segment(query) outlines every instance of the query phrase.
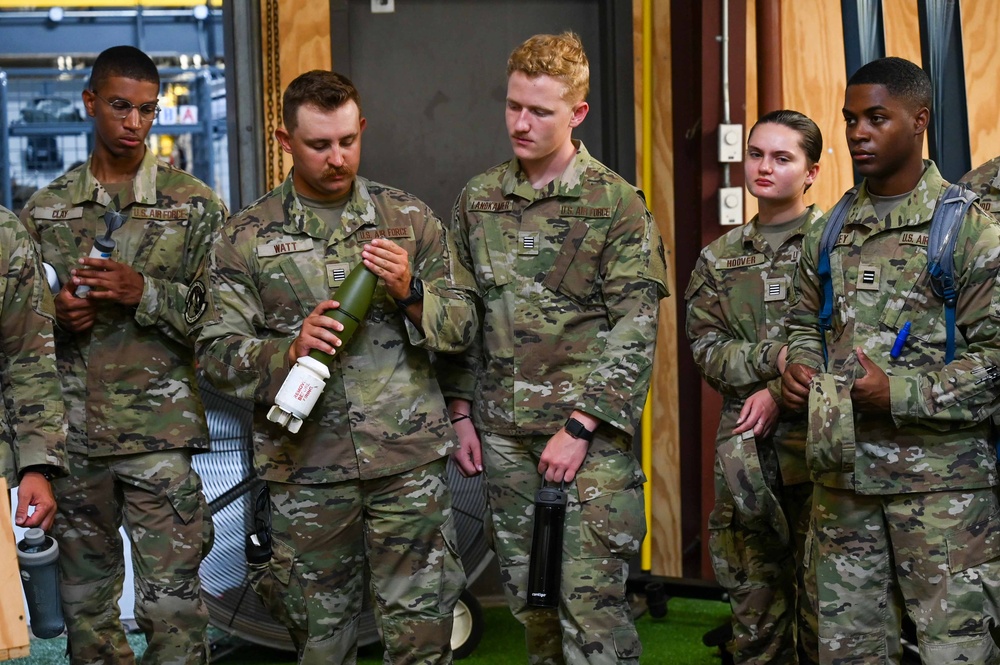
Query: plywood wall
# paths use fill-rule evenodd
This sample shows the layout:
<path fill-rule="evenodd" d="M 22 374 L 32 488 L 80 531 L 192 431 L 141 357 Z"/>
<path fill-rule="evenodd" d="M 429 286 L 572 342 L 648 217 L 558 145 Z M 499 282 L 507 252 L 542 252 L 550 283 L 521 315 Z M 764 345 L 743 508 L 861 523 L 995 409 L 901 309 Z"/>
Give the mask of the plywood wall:
<path fill-rule="evenodd" d="M 264 90 L 265 120 L 269 125 L 264 131 L 271 131 L 280 125 L 280 97 L 286 86 L 300 74 L 315 69 L 330 69 L 332 65 L 332 52 L 330 40 L 330 12 L 328 3 L 308 0 L 261 0 L 261 47 Z M 271 142 L 266 151 L 269 177 L 268 185 L 271 189 L 283 180 L 291 167 L 291 159 L 282 153 L 273 135 L 269 134 L 265 139 Z M 277 61 L 277 68 L 268 67 L 268 59 Z M 277 19 L 277 31 L 272 31 L 275 15 Z M 271 109 L 276 117 L 270 119 Z M 279 76 L 275 77 L 270 73 L 276 71 Z"/>
<path fill-rule="evenodd" d="M 803 113 L 815 121 L 822 132 L 824 145 L 820 176 L 806 196 L 807 204 L 815 203 L 828 210 L 853 183 L 852 167 L 843 137 L 843 123 L 841 111 L 846 78 L 840 1 L 825 0 L 820 2 L 781 2 L 782 85 L 783 107 Z M 747 0 L 747 37 L 746 60 L 747 82 L 747 131 L 759 115 L 757 97 L 757 47 L 756 0 Z M 745 199 L 746 221 L 750 220 L 757 211 L 756 199 L 748 195 Z"/>
<path fill-rule="evenodd" d="M 886 56 L 892 56 L 906 59 L 918 64 L 922 64 L 919 27 L 918 4 L 912 0 L 883 0 L 882 7 Z M 924 140 L 923 150 L 924 158 L 929 158 L 929 137 Z"/>
<path fill-rule="evenodd" d="M 819 2 L 782 2 L 781 21 L 783 60 L 783 96 L 786 107 L 800 111 L 814 120 L 821 130 L 825 142 L 819 178 L 807 194 L 807 203 L 816 203 L 825 210 L 831 208 L 846 190 L 853 186 L 853 172 L 849 153 L 844 140 L 844 125 L 842 113 L 846 75 L 841 9 L 839 0 L 823 0 Z"/>
<path fill-rule="evenodd" d="M 0 587 L 3 591 L 0 595 L 0 661 L 29 656 L 29 637 L 22 596 L 20 591 L 21 587 L 12 523 L 10 517 L 10 508 L 8 487 L 4 478 L 0 475 Z"/>
<path fill-rule="evenodd" d="M 651 139 L 652 176 L 650 183 L 642 180 L 644 150 L 642 112 L 643 100 L 642 83 L 643 77 L 642 46 L 643 2 L 633 0 L 636 97 L 636 171 L 639 175 L 638 186 L 647 193 L 667 252 L 669 297 L 661 302 L 656 353 L 652 384 L 652 431 L 657 434 L 652 440 L 651 457 L 653 461 L 647 491 L 651 493 L 651 504 L 649 538 L 651 543 L 651 571 L 658 575 L 681 576 L 682 572 L 679 430 L 679 415 L 675 406 L 678 402 L 677 346 L 677 309 L 682 303 L 677 284 L 674 257 L 676 247 L 674 229 L 672 115 L 670 35 L 671 27 L 669 2 L 651 2 L 652 22 L 652 49 L 650 66 L 653 72 Z"/>
<path fill-rule="evenodd" d="M 815 0 L 808 2 L 782 1 L 783 89 L 785 107 L 801 111 L 816 121 L 823 133 L 825 150 L 819 179 L 806 197 L 828 210 L 853 183 L 853 172 L 845 141 L 841 110 L 846 83 L 841 8 L 840 0 Z M 961 12 L 972 165 L 976 166 L 1000 154 L 1000 123 L 996 120 L 1000 102 L 1000 25 L 996 0 L 961 0 Z M 921 63 L 918 5 L 914 0 L 883 0 L 882 5 L 886 54 Z M 757 118 L 755 0 L 747 0 L 747 118 Z M 747 220 L 757 211 L 753 197 L 747 197 Z"/>
<path fill-rule="evenodd" d="M 1000 20 L 997 12 L 1000 5 L 994 0 L 961 0 L 961 19 L 963 35 L 966 86 L 970 132 L 971 161 L 973 168 L 1000 154 L 1000 119 L 997 114 L 1000 107 Z"/>
<path fill-rule="evenodd" d="M 781 2 L 782 89 L 783 107 L 801 112 L 815 121 L 821 130 L 824 141 L 824 151 L 819 178 L 806 195 L 806 204 L 816 203 L 828 210 L 853 183 L 850 159 L 843 141 L 843 123 L 841 111 L 846 80 L 840 1 L 825 0 L 820 2 Z M 759 115 L 757 95 L 757 33 L 755 0 L 747 0 L 746 50 L 747 92 L 747 133 Z M 748 194 L 745 198 L 746 221 L 750 220 L 757 211 L 756 200 Z"/>

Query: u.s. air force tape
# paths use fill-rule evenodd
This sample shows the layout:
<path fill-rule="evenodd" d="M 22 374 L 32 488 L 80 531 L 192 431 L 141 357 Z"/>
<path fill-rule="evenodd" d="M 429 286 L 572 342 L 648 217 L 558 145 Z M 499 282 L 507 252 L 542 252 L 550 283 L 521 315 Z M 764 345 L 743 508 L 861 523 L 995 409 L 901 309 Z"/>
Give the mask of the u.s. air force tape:
<path fill-rule="evenodd" d="M 207 309 L 207 298 L 205 286 L 202 282 L 196 281 L 190 285 L 185 302 L 185 308 L 184 315 L 186 323 L 190 325 L 198 321 Z"/>

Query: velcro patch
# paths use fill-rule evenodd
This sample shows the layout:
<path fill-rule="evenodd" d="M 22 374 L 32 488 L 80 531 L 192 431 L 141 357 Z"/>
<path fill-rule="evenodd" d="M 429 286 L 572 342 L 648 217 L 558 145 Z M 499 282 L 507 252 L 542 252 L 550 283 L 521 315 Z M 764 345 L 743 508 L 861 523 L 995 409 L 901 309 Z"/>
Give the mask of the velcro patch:
<path fill-rule="evenodd" d="M 861 290 L 878 291 L 880 288 L 880 266 L 861 264 L 858 269 L 858 275 L 856 283 L 856 289 Z"/>
<path fill-rule="evenodd" d="M 191 325 L 197 322 L 207 309 L 207 301 L 206 290 L 202 282 L 196 281 L 190 285 L 185 301 L 184 317 L 187 324 Z"/>
<path fill-rule="evenodd" d="M 539 237 L 540 235 L 538 231 L 518 231 L 518 253 L 522 255 L 538 255 Z"/>
<path fill-rule="evenodd" d="M 903 232 L 899 238 L 899 243 L 907 245 L 915 245 L 923 247 L 927 247 L 929 242 L 929 234 L 920 232 Z"/>
<path fill-rule="evenodd" d="M 256 246 L 256 252 L 258 257 L 270 257 L 288 253 L 308 251 L 313 249 L 314 245 L 312 238 L 306 238 L 299 240 L 282 240 L 268 244 L 260 245 Z"/>
<path fill-rule="evenodd" d="M 838 246 L 853 245 L 854 230 L 849 232 L 843 232 L 838 235 L 837 240 L 834 246 Z"/>
<path fill-rule="evenodd" d="M 513 208 L 513 201 L 507 201 L 474 200 L 469 202 L 469 210 L 472 212 L 510 212 Z"/>
<path fill-rule="evenodd" d="M 183 205 L 171 208 L 160 208 L 147 206 L 133 205 L 130 210 L 130 214 L 133 219 L 169 220 L 183 220 L 188 218 L 190 209 L 190 205 Z"/>
<path fill-rule="evenodd" d="M 325 266 L 327 270 L 328 286 L 331 287 L 339 286 L 346 278 L 350 271 L 350 265 L 346 263 L 336 263 Z"/>
<path fill-rule="evenodd" d="M 49 207 L 43 208 L 35 208 L 32 213 L 33 219 L 50 220 L 79 219 L 83 217 L 83 207 L 77 206 L 78 207 L 64 208 Z"/>
<path fill-rule="evenodd" d="M 783 301 L 787 299 L 788 292 L 787 285 L 787 280 L 783 277 L 777 278 L 764 279 L 764 301 L 768 302 Z"/>
<path fill-rule="evenodd" d="M 560 217 L 607 218 L 611 217 L 611 207 L 596 207 L 567 205 L 560 205 Z"/>
<path fill-rule="evenodd" d="M 361 241 L 365 242 L 373 240 L 377 238 L 400 239 L 413 239 L 414 235 L 411 227 L 393 227 L 382 229 L 375 229 L 359 230 L 355 236 Z"/>
<path fill-rule="evenodd" d="M 766 256 L 762 253 L 758 253 L 750 255 L 718 259 L 715 267 L 719 270 L 726 270 L 740 268 L 751 267 L 763 264 L 766 260 Z"/>

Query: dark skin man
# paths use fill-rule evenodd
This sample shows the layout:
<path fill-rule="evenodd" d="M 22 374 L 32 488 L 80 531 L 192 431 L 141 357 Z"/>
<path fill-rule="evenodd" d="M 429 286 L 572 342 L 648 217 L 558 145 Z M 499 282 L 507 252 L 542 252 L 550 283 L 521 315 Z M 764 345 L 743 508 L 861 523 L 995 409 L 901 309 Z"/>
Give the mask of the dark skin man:
<path fill-rule="evenodd" d="M 843 112 L 847 142 L 857 172 L 866 178 L 868 191 L 875 195 L 889 197 L 905 194 L 915 188 L 924 172 L 922 152 L 924 134 L 929 122 L 930 112 L 928 108 L 894 96 L 882 85 L 864 84 L 849 86 L 846 90 Z M 859 346 L 856 350 L 857 360 L 866 373 L 855 381 L 850 392 L 856 411 L 873 413 L 890 411 L 889 379 L 883 370 L 866 355 Z M 788 366 L 782 376 L 782 393 L 786 406 L 795 411 L 804 411 L 808 405 L 809 385 L 817 370 L 794 362 Z"/>

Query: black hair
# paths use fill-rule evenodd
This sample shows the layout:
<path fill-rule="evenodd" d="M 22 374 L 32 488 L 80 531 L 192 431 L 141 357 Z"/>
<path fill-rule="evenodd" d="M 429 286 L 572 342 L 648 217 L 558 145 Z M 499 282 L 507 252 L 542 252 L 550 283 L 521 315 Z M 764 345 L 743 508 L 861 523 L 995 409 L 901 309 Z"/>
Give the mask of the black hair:
<path fill-rule="evenodd" d="M 159 87 L 160 81 L 159 73 L 155 64 L 149 56 L 142 51 L 126 44 L 109 48 L 100 53 L 94 63 L 88 84 L 89 89 L 96 92 L 101 85 L 110 77 L 121 77 L 141 81 L 155 82 Z"/>
<path fill-rule="evenodd" d="M 930 78 L 924 70 L 911 61 L 897 57 L 886 57 L 869 62 L 856 71 L 849 79 L 847 87 L 855 85 L 882 85 L 893 97 L 905 99 L 916 109 L 926 107 L 929 111 L 932 107 L 932 88 Z"/>

